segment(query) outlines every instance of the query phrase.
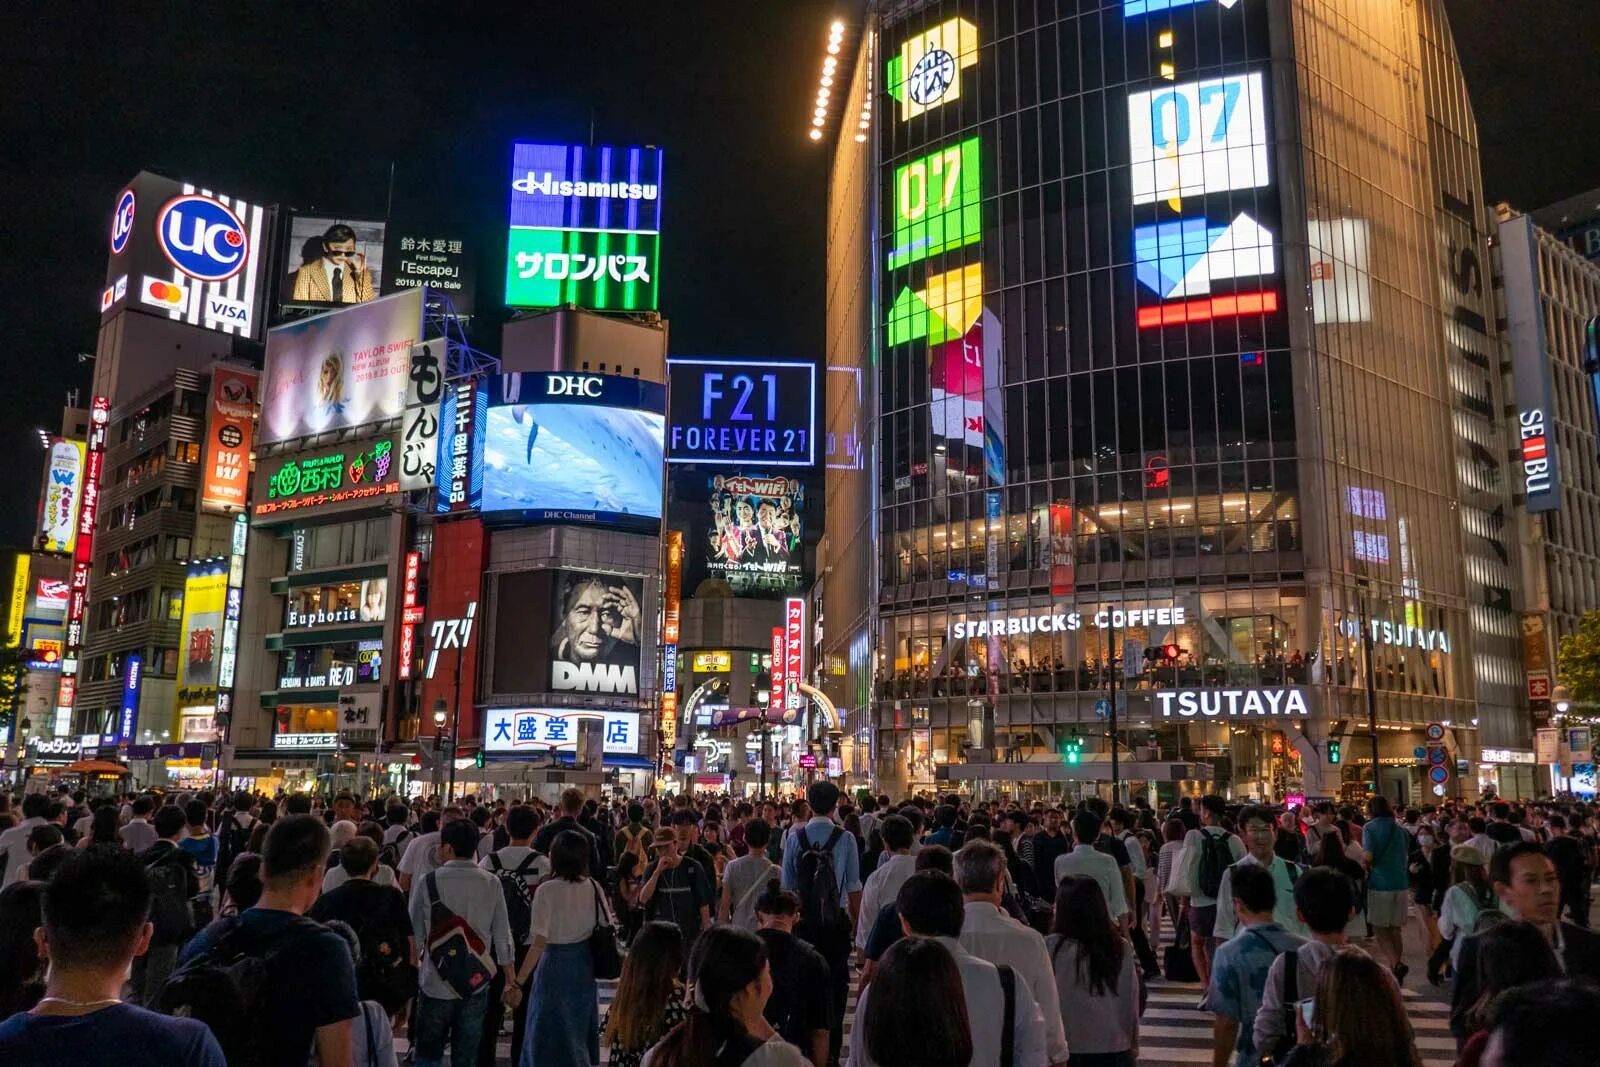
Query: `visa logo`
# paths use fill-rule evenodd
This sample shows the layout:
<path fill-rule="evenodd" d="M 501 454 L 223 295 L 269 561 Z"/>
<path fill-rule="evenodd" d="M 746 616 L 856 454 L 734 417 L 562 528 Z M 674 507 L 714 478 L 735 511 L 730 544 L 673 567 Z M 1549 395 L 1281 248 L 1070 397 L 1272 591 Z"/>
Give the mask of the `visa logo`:
<path fill-rule="evenodd" d="M 208 296 L 205 300 L 204 315 L 208 323 L 218 322 L 237 325 L 247 329 L 250 324 L 249 306 L 245 302 L 221 296 Z"/>

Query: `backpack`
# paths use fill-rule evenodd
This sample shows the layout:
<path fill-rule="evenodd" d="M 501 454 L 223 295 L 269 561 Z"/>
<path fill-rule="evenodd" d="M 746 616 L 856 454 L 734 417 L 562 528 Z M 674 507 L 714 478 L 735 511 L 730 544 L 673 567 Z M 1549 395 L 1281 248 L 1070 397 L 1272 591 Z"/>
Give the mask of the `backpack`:
<path fill-rule="evenodd" d="M 1203 829 L 1199 832 L 1201 836 L 1201 849 L 1198 863 L 1195 888 L 1201 896 L 1215 899 L 1219 893 L 1226 870 L 1233 864 L 1234 860 L 1229 842 L 1229 835 L 1225 832 L 1212 834 Z"/>
<path fill-rule="evenodd" d="M 379 851 L 379 863 L 388 866 L 395 871 L 399 871 L 399 861 L 403 856 L 405 847 L 413 835 L 412 831 L 403 828 L 401 832 L 390 842 L 382 846 Z"/>
<path fill-rule="evenodd" d="M 1486 899 L 1474 894 L 1474 901 L 1478 904 L 1479 910 L 1472 927 L 1471 934 L 1476 935 L 1507 921 L 1508 917 L 1500 910 L 1497 897 L 1491 889 Z"/>
<path fill-rule="evenodd" d="M 514 869 L 503 868 L 497 851 L 489 856 L 490 866 L 498 881 L 505 900 L 509 924 L 514 944 L 521 945 L 526 943 L 531 927 L 531 917 L 533 894 L 525 876 L 535 861 L 539 858 L 537 853 L 532 852 Z"/>
<path fill-rule="evenodd" d="M 454 912 L 441 901 L 437 887 L 437 870 L 427 875 L 424 882 L 430 912 L 425 949 L 435 971 L 457 996 L 464 999 L 485 988 L 496 973 L 491 951 L 477 931 L 461 916 Z"/>
<path fill-rule="evenodd" d="M 369 918 L 357 933 L 361 957 L 356 968 L 357 985 L 363 998 L 376 1001 L 390 1014 L 396 1013 L 418 992 L 418 974 L 416 966 L 408 959 L 407 942 L 410 930 L 381 929 L 380 924 Z"/>
<path fill-rule="evenodd" d="M 218 839 L 218 853 L 215 871 L 215 884 L 225 888 L 229 870 L 233 861 L 241 854 L 248 851 L 250 830 L 239 825 L 238 820 L 239 810 L 228 810 L 214 832 Z"/>
<path fill-rule="evenodd" d="M 184 853 L 175 846 L 146 864 L 146 872 L 151 891 L 149 918 L 154 928 L 153 942 L 164 945 L 183 944 L 195 931 L 195 918 L 192 903 L 188 891 L 188 874 L 181 860 Z"/>
<path fill-rule="evenodd" d="M 806 836 L 803 829 L 799 831 L 801 848 L 797 861 L 797 887 L 801 902 L 801 920 L 811 932 L 835 928 L 846 918 L 839 902 L 838 877 L 834 862 L 833 849 L 845 832 L 843 828 L 835 826 L 825 841 L 819 845 Z"/>
<path fill-rule="evenodd" d="M 227 926 L 211 947 L 181 965 L 169 977 L 156 998 L 155 1008 L 164 1014 L 196 1019 L 205 1023 L 220 1044 L 229 1067 L 265 1067 L 263 1032 L 272 1022 L 267 1013 L 265 1001 L 271 963 L 275 956 L 302 936 L 324 929 L 319 924 L 299 916 L 288 932 L 263 953 L 238 917 L 222 920 Z"/>

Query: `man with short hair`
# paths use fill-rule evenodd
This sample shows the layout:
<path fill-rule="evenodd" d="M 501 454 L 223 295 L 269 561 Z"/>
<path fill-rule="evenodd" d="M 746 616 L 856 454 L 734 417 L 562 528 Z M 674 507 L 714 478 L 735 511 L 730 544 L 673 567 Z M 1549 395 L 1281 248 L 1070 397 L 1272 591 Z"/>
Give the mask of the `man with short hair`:
<path fill-rule="evenodd" d="M 559 795 L 561 816 L 549 822 L 539 831 L 533 843 L 534 850 L 548 856 L 556 838 L 562 831 L 573 830 L 582 834 L 590 844 L 591 850 L 589 868 L 592 874 L 599 875 L 607 869 L 603 861 L 598 837 L 580 821 L 586 801 L 582 790 L 575 787 L 568 787 Z"/>
<path fill-rule="evenodd" d="M 1519 919 L 1534 924 L 1552 946 L 1567 977 L 1600 982 L 1600 935 L 1559 920 L 1560 882 L 1554 865 L 1536 843 L 1519 841 L 1497 849 L 1489 864 L 1489 878 L 1501 903 Z M 1478 935 L 1467 935 L 1461 945 L 1452 997 L 1451 1029 L 1459 1041 L 1465 1041 L 1467 1009 L 1478 1002 L 1481 989 L 1478 962 Z"/>
<path fill-rule="evenodd" d="M 514 955 L 505 900 L 497 878 L 476 865 L 475 856 L 479 834 L 470 820 L 459 818 L 441 826 L 437 850 L 439 865 L 419 878 L 410 895 L 409 910 L 413 933 L 422 962 L 416 1016 L 412 1028 L 417 1067 L 440 1067 L 448 1042 L 453 1064 L 463 1067 L 477 1061 L 494 974 L 490 972 L 476 988 L 467 989 L 439 974 L 429 947 L 437 921 L 461 919 L 492 953 L 496 971 L 505 983 L 512 980 Z"/>
<path fill-rule="evenodd" d="M 694 810 L 680 810 L 674 812 L 670 819 L 670 827 L 675 836 L 680 857 L 699 865 L 705 874 L 707 883 L 714 887 L 717 881 L 715 863 L 709 851 L 699 843 L 699 817 Z"/>
<path fill-rule="evenodd" d="M 186 831 L 177 844 L 192 858 L 199 887 L 198 894 L 193 901 L 197 926 L 202 928 L 210 922 L 212 917 L 211 897 L 218 856 L 218 840 L 208 831 L 209 806 L 204 800 L 196 799 L 188 802 L 183 809 L 187 823 Z"/>
<path fill-rule="evenodd" d="M 997 965 L 970 954 L 960 940 L 966 915 L 961 890 L 949 876 L 929 870 L 915 874 L 902 885 L 896 900 L 903 936 L 910 938 L 932 938 L 951 952 L 960 974 L 973 1047 L 972 1065 L 1000 1064 L 1007 983 L 1011 986 L 1013 1041 L 1012 1067 L 1044 1067 L 1048 1062 L 1044 1021 L 1027 983 L 1008 967 L 1009 979 L 1003 978 Z M 865 1014 L 872 987 L 866 984 L 859 993 L 848 1067 L 866 1067 L 868 1060 L 863 1039 Z"/>
<path fill-rule="evenodd" d="M 125 846 L 137 856 L 155 844 L 159 836 L 155 831 L 152 821 L 156 806 L 154 798 L 147 795 L 136 797 L 132 804 L 130 821 L 119 830 L 119 836 Z"/>
<path fill-rule="evenodd" d="M 1076 843 L 1071 851 L 1057 858 L 1053 868 L 1052 891 L 1068 876 L 1091 877 L 1100 885 L 1110 917 L 1126 932 L 1131 918 L 1130 906 L 1125 892 L 1122 872 L 1115 858 L 1096 847 L 1103 824 L 1102 817 L 1087 806 L 1073 818 L 1073 830 Z"/>
<path fill-rule="evenodd" d="M 683 939 L 685 967 L 694 943 L 703 929 L 710 925 L 710 907 L 713 897 L 713 889 L 700 865 L 684 859 L 678 851 L 678 840 L 671 829 L 663 828 L 656 831 L 655 845 L 656 857 L 642 872 L 639 905 L 646 910 L 646 919 L 671 922 L 678 927 Z"/>
<path fill-rule="evenodd" d="M 966 952 L 994 964 L 1010 966 L 1027 986 L 1041 1012 L 1048 1062 L 1062 1067 L 1068 1062 L 1068 1050 L 1053 965 L 1042 934 L 1014 920 L 999 907 L 1006 884 L 1007 862 L 1003 850 L 987 840 L 969 841 L 954 857 L 955 876 L 964 896 L 964 917 L 959 940 Z"/>
<path fill-rule="evenodd" d="M 1044 810 L 1041 830 L 1031 836 L 1032 862 L 1036 885 L 1042 893 L 1049 894 L 1053 901 L 1053 888 L 1057 884 L 1054 872 L 1056 860 L 1071 850 L 1072 842 L 1069 834 L 1063 827 L 1063 813 L 1059 808 L 1052 806 Z"/>
<path fill-rule="evenodd" d="M 1403 981 L 1409 969 L 1404 960 L 1403 932 L 1411 901 L 1409 866 L 1411 840 L 1394 817 L 1392 806 L 1386 796 L 1376 795 L 1369 800 L 1369 820 L 1363 827 L 1364 862 L 1368 870 L 1366 917 L 1378 947 L 1377 958 L 1390 968 L 1397 981 Z"/>
<path fill-rule="evenodd" d="M 227 1067 L 223 1052 L 208 1027 L 198 1020 L 164 1016 L 119 1000 L 132 961 L 146 948 L 153 930 L 148 920 L 151 892 L 142 866 L 134 857 L 114 850 L 92 849 L 76 853 L 59 867 L 43 893 L 43 925 L 32 934 L 40 955 L 48 959 L 46 995 L 32 1011 L 19 1012 L 0 1024 L 0 1062 L 12 1067 L 53 1067 L 60 1064 L 116 1064 L 120 1067 Z"/>
<path fill-rule="evenodd" d="M 537 816 L 531 807 L 519 804 L 508 809 L 504 820 L 510 843 L 479 860 L 479 866 L 497 877 L 514 876 L 519 871 L 531 894 L 551 872 L 550 858 L 533 850 L 532 844 L 537 828 Z M 479 1062 L 482 1067 L 494 1067 L 495 1047 L 505 1011 L 501 996 L 503 985 L 497 980 L 491 991 L 484 1023 Z M 518 1063 L 525 1034 L 526 1011 L 513 1011 L 512 1064 Z M 512 930 L 516 968 L 520 968 L 528 950 L 531 934 L 530 930 Z"/>
<path fill-rule="evenodd" d="M 911 822 L 901 815 L 894 813 L 880 822 L 885 852 L 877 867 L 866 880 L 861 895 L 860 920 L 856 925 L 855 943 L 857 948 L 864 950 L 874 922 L 879 914 L 895 897 L 904 881 L 914 873 L 915 858 L 912 854 L 913 832 Z"/>
<path fill-rule="evenodd" d="M 252 1043 L 260 1049 L 263 1063 L 304 1064 L 314 1050 L 320 1064 L 349 1064 L 351 1055 L 351 1020 L 361 1015 L 354 965 L 345 939 L 304 916 L 318 897 L 331 842 L 328 829 L 319 818 L 305 814 L 280 817 L 269 830 L 263 843 L 261 865 L 262 893 L 256 905 L 233 917 L 219 919 L 195 936 L 182 951 L 174 983 L 204 957 L 222 960 L 237 952 L 265 960 L 266 977 L 251 1013 Z"/>
<path fill-rule="evenodd" d="M 954 850 L 961 842 L 955 838 L 955 827 L 960 811 L 952 804 L 942 804 L 934 809 L 933 818 L 936 827 L 924 840 L 923 844 L 937 844 Z"/>
<path fill-rule="evenodd" d="M 802 920 L 797 929 L 798 936 L 812 944 L 828 962 L 833 981 L 832 996 L 835 1019 L 832 1035 L 831 1055 L 837 1059 L 842 1041 L 842 1023 L 849 987 L 849 960 L 854 924 L 859 921 L 862 885 L 859 875 L 859 857 L 855 838 L 832 820 L 840 795 L 837 786 L 827 781 L 818 781 L 808 786 L 806 804 L 813 814 L 806 823 L 795 828 L 785 843 L 781 874 L 783 887 L 799 892 L 802 898 Z M 818 928 L 806 918 L 806 902 L 800 877 L 802 854 L 812 851 L 829 853 L 835 885 L 814 887 L 817 893 L 837 893 L 839 921 L 830 927 Z"/>
<path fill-rule="evenodd" d="M 411 836 L 401 859 L 397 872 L 400 891 L 410 894 L 414 882 L 440 866 L 439 854 L 440 834 L 445 824 L 466 818 L 462 809 L 454 804 L 442 809 L 439 828 Z"/>
<path fill-rule="evenodd" d="M 1232 906 L 1231 876 L 1240 866 L 1255 865 L 1267 869 L 1272 875 L 1276 889 L 1274 920 L 1283 929 L 1302 937 L 1307 935 L 1306 927 L 1297 914 L 1294 887 L 1302 872 L 1300 866 L 1287 861 L 1275 852 L 1276 828 L 1272 814 L 1265 807 L 1251 806 L 1241 810 L 1238 823 L 1246 844 L 1246 853 L 1229 868 L 1223 879 L 1218 896 L 1214 935 L 1221 942 L 1234 937 L 1238 927 Z"/>
<path fill-rule="evenodd" d="M 1233 909 L 1239 924 L 1244 928 L 1240 935 L 1218 946 L 1214 957 L 1210 979 L 1200 1009 L 1214 1014 L 1211 1067 L 1227 1067 L 1236 1050 L 1239 1065 L 1255 1064 L 1257 1058 L 1253 1027 L 1262 999 L 1268 974 L 1278 954 L 1303 947 L 1303 939 L 1282 929 L 1274 920 L 1276 893 L 1274 878 L 1264 865 L 1254 864 L 1235 867 L 1231 873 Z"/>
<path fill-rule="evenodd" d="M 364 949 L 357 970 L 357 987 L 362 1000 L 377 1000 L 391 1016 L 399 1011 L 416 991 L 415 970 L 396 971 L 394 966 L 403 961 L 415 965 L 416 953 L 406 899 L 396 888 L 373 881 L 378 868 L 378 846 L 366 836 L 355 836 L 340 849 L 340 865 L 347 878 L 335 888 L 322 894 L 308 911 L 307 917 L 323 923 L 336 919 L 350 925 Z"/>
<path fill-rule="evenodd" d="M 1297 915 L 1310 932 L 1310 939 L 1303 945 L 1279 955 L 1269 968 L 1260 1006 L 1253 1022 L 1254 1045 L 1262 1054 L 1282 1058 L 1295 1043 L 1297 1028 L 1290 1013 L 1297 1010 L 1297 1001 L 1314 995 L 1321 970 L 1337 949 L 1349 943 L 1344 931 L 1355 910 L 1354 886 L 1346 876 L 1330 868 L 1312 868 L 1301 875 L 1292 888 Z"/>
<path fill-rule="evenodd" d="M 1589 929 L 1591 871 L 1585 845 L 1569 834 L 1567 819 L 1562 815 L 1554 812 L 1545 822 L 1551 836 L 1544 849 L 1557 870 L 1561 886 L 1560 911 L 1570 915 L 1571 923 Z"/>
<path fill-rule="evenodd" d="M 1219 795 L 1207 794 L 1201 798 L 1198 828 L 1187 831 L 1178 859 L 1180 866 L 1175 868 L 1171 876 L 1174 883 L 1188 891 L 1174 894 L 1184 901 L 1191 937 L 1191 958 L 1203 984 L 1207 981 L 1216 944 L 1215 928 L 1219 913 L 1217 899 L 1198 883 L 1202 857 L 1208 839 L 1213 850 L 1227 848 L 1231 856 L 1230 865 L 1242 858 L 1246 851 L 1242 842 L 1220 825 L 1225 813 L 1225 803 Z M 1224 871 L 1223 884 L 1228 880 Z"/>
<path fill-rule="evenodd" d="M 878 961 L 888 949 L 903 936 L 897 905 L 898 894 L 882 907 L 875 918 L 869 918 L 863 913 L 862 924 L 871 926 L 862 953 L 864 962 L 861 979 L 861 987 L 870 983 Z M 931 870 L 953 878 L 954 868 L 953 852 L 941 845 L 925 845 L 913 855 L 913 874 Z"/>
<path fill-rule="evenodd" d="M 1481 1067 L 1592 1067 L 1595 1051 L 1591 1022 L 1600 1016 L 1600 986 L 1563 977 L 1516 986 L 1497 997 L 1488 1012 L 1488 1038 L 1480 1061 Z"/>
<path fill-rule="evenodd" d="M 46 822 L 44 815 L 50 801 L 44 793 L 31 793 L 24 796 L 22 802 L 22 820 L 15 826 L 0 833 L 0 887 L 20 880 L 22 868 L 28 863 L 27 840 L 32 829 Z"/>
<path fill-rule="evenodd" d="M 758 925 L 755 903 L 771 879 L 779 876 L 780 868 L 766 857 L 766 849 L 771 837 L 771 828 L 762 820 L 752 819 L 741 828 L 748 847 L 747 853 L 728 862 L 723 873 L 723 890 L 718 906 L 718 922 L 731 923 L 754 933 Z"/>
<path fill-rule="evenodd" d="M 196 930 L 191 902 L 201 891 L 194 858 L 179 845 L 186 830 L 186 814 L 174 805 L 165 805 L 155 813 L 153 828 L 158 836 L 156 843 L 138 856 L 152 882 L 152 919 L 154 931 L 148 950 L 136 959 L 131 977 L 132 999 L 142 1005 L 151 1006 L 176 965 L 181 946 Z"/>

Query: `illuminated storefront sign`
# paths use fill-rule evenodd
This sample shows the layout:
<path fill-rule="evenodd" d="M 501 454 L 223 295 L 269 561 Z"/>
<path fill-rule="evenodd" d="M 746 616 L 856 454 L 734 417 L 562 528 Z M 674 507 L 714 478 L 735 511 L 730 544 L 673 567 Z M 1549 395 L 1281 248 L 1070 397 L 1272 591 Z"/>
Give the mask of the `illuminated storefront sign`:
<path fill-rule="evenodd" d="M 670 752 L 675 743 L 677 734 L 677 652 L 680 633 L 681 589 L 684 560 L 684 538 L 681 530 L 671 530 L 666 534 L 665 545 L 666 562 L 663 595 L 663 623 L 662 627 L 663 659 L 661 691 L 660 749 Z"/>
<path fill-rule="evenodd" d="M 1077 610 L 1017 616 L 996 615 L 986 618 L 953 622 L 950 626 L 950 640 L 1056 632 L 1074 632 L 1083 628 L 1085 615 Z M 1185 625 L 1187 621 L 1186 607 L 1178 606 L 1142 609 L 1102 608 L 1090 617 L 1094 628 L 1132 628 L 1148 627 L 1165 628 Z"/>
<path fill-rule="evenodd" d="M 336 748 L 338 741 L 338 733 L 279 733 L 272 736 L 272 748 L 276 750 L 311 750 Z"/>
<path fill-rule="evenodd" d="M 1544 409 L 1535 408 L 1519 412 L 1518 430 L 1524 492 L 1527 499 L 1527 509 L 1531 512 L 1552 511 L 1559 505 L 1559 495 L 1555 491 L 1556 451 L 1550 444 Z"/>
<path fill-rule="evenodd" d="M 1484 747 L 1481 751 L 1481 762 L 1487 764 L 1534 764 L 1536 760 L 1534 751 L 1528 750 Z"/>
<path fill-rule="evenodd" d="M 979 201 L 980 138 L 972 137 L 895 168 L 894 194 L 894 239 L 886 261 L 889 269 L 897 269 L 936 254 L 974 243 L 981 238 L 981 213 Z"/>
<path fill-rule="evenodd" d="M 66 619 L 62 673 L 57 696 L 57 718 L 71 715 L 76 690 L 77 656 L 83 640 L 83 623 L 86 610 L 95 528 L 98 511 L 99 484 L 109 424 L 109 399 L 103 396 L 95 396 L 92 401 L 82 489 L 73 554 L 74 560 Z"/>
<path fill-rule="evenodd" d="M 1134 204 L 1146 204 L 1236 189 L 1266 186 L 1269 182 L 1266 100 L 1263 74 L 1251 73 L 1185 83 L 1158 90 L 1130 94 L 1128 99 L 1130 166 Z"/>
<path fill-rule="evenodd" d="M 38 547 L 45 552 L 71 554 L 74 549 L 82 493 L 86 445 L 82 442 L 52 437 L 41 498 L 38 526 Z"/>
<path fill-rule="evenodd" d="M 218 366 L 213 372 L 202 468 L 201 504 L 204 508 L 224 510 L 243 507 L 246 501 L 255 421 L 257 374 L 253 371 Z"/>
<path fill-rule="evenodd" d="M 1162 718 L 1192 718 L 1197 716 L 1211 718 L 1309 716 L 1309 711 L 1304 693 L 1297 688 L 1249 688 L 1240 689 L 1158 690 L 1154 695 Z"/>
<path fill-rule="evenodd" d="M 605 754 L 629 755 L 638 753 L 640 742 L 640 717 L 637 712 L 616 710 L 598 711 L 528 708 L 507 709 L 491 708 L 485 712 L 485 751 L 492 753 L 506 753 L 575 750 L 580 723 L 584 720 L 602 721 L 602 749 Z"/>
<path fill-rule="evenodd" d="M 435 676 L 438 654 L 441 650 L 456 650 L 458 657 L 463 656 L 470 643 L 475 621 L 476 605 L 475 601 L 467 603 L 463 618 L 435 619 L 430 626 L 430 645 L 423 677 L 431 679 Z"/>
<path fill-rule="evenodd" d="M 260 515 L 337 503 L 398 492 L 400 487 L 393 461 L 393 441 L 385 439 L 372 442 L 370 446 L 354 452 L 347 451 L 292 459 L 273 466 L 263 463 L 258 471 L 255 515 Z"/>
<path fill-rule="evenodd" d="M 961 94 L 960 72 L 976 65 L 979 58 L 977 28 L 971 21 L 955 17 L 905 41 L 887 63 L 885 89 L 899 104 L 900 119 L 906 120 L 960 98 Z"/>
<path fill-rule="evenodd" d="M 480 505 L 483 492 L 483 464 L 474 462 L 474 442 L 483 440 L 486 433 L 486 410 L 483 392 L 471 378 L 456 383 L 446 391 L 440 410 L 439 453 L 436 472 L 436 512 L 445 513 L 472 509 Z"/>
<path fill-rule="evenodd" d="M 1373 619 L 1368 622 L 1372 641 L 1377 644 L 1401 648 L 1415 648 L 1449 654 L 1451 650 L 1448 634 L 1442 629 L 1426 628 L 1407 623 L 1400 623 L 1389 620 Z M 1358 638 L 1362 637 L 1361 622 L 1358 618 L 1347 616 L 1340 621 L 1339 630 L 1345 637 Z"/>
<path fill-rule="evenodd" d="M 1517 441 L 1526 511 L 1537 514 L 1559 510 L 1561 503 L 1558 448 L 1553 426 L 1554 392 L 1545 325 L 1546 311 L 1540 293 L 1540 269 L 1532 219 L 1521 214 L 1498 223 L 1498 241 L 1505 280 L 1506 336 L 1510 342 L 1512 379 L 1518 412 Z"/>
<path fill-rule="evenodd" d="M 185 707 L 206 704 L 214 706 L 219 685 L 221 640 L 228 597 L 228 560 L 218 558 L 191 562 L 187 569 L 180 629 L 180 643 L 175 695 L 175 710 L 179 715 Z"/>
<path fill-rule="evenodd" d="M 747 466 L 812 466 L 815 462 L 816 365 L 808 362 L 763 362 L 673 358 L 668 362 L 672 385 L 669 395 L 667 448 L 668 461 Z"/>
<path fill-rule="evenodd" d="M 708 651 L 694 653 L 692 657 L 692 670 L 697 673 L 723 673 L 731 671 L 732 654 L 728 651 Z"/>
<path fill-rule="evenodd" d="M 415 628 L 424 619 L 424 614 L 418 603 L 420 576 L 420 552 L 410 552 L 406 555 L 403 582 L 402 622 L 399 632 L 399 657 L 397 665 L 397 676 L 401 681 L 412 678 L 415 655 Z"/>
<path fill-rule="evenodd" d="M 17 648 L 21 642 L 29 585 L 31 559 L 25 552 L 18 552 L 15 557 L 13 579 L 7 621 L 7 648 Z"/>
<path fill-rule="evenodd" d="M 226 598 L 223 617 L 222 645 L 216 684 L 223 693 L 232 689 L 237 655 L 239 625 L 241 616 L 243 567 L 248 537 L 248 521 L 242 513 L 236 516 L 231 536 Z"/>
<path fill-rule="evenodd" d="M 126 743 L 134 738 L 138 720 L 139 702 L 142 685 L 142 657 L 138 654 L 129 654 L 125 660 L 123 693 L 121 702 L 118 737 L 121 742 Z"/>
<path fill-rule="evenodd" d="M 773 627 L 771 634 L 770 682 L 769 711 L 777 715 L 782 715 L 786 708 L 785 639 L 785 627 Z"/>
<path fill-rule="evenodd" d="M 45 739 L 35 736 L 27 739 L 27 753 L 33 763 L 43 765 L 68 764 L 80 758 L 82 747 L 80 739 L 66 738 Z"/>
<path fill-rule="evenodd" d="M 798 687 L 804 679 L 804 654 L 810 638 L 806 631 L 806 602 L 803 598 L 790 597 L 785 602 L 784 649 L 784 677 L 786 698 L 785 706 L 788 711 L 796 711 L 801 707 L 802 699 Z"/>
<path fill-rule="evenodd" d="M 425 490 L 434 485 L 440 425 L 440 404 L 444 389 L 441 361 L 447 350 L 443 338 L 413 345 L 405 411 L 400 443 L 401 451 L 400 487 L 402 491 Z"/>

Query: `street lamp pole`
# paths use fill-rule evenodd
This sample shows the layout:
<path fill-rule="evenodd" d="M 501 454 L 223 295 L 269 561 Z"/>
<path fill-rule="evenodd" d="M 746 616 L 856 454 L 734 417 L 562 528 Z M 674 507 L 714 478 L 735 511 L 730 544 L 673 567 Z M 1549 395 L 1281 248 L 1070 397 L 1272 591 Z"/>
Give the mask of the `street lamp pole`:
<path fill-rule="evenodd" d="M 459 725 L 461 673 L 464 648 L 458 648 L 454 670 L 454 686 L 450 740 L 449 780 L 446 796 L 446 803 L 452 802 L 456 779 L 456 760 L 459 735 Z"/>
<path fill-rule="evenodd" d="M 1381 794 L 1381 766 L 1379 752 L 1378 711 L 1373 659 L 1374 647 L 1366 594 L 1371 590 L 1365 586 L 1360 601 L 1360 610 L 1366 698 L 1373 767 L 1373 796 Z"/>

